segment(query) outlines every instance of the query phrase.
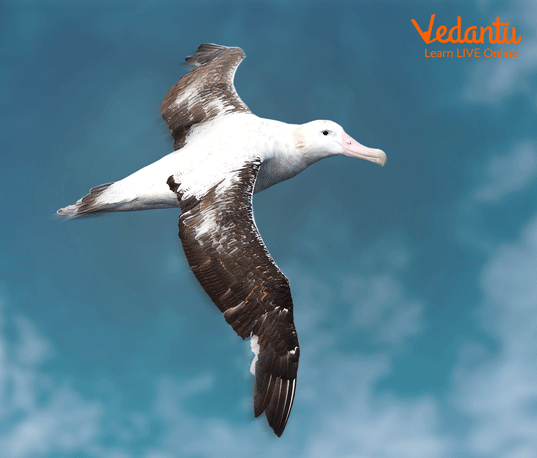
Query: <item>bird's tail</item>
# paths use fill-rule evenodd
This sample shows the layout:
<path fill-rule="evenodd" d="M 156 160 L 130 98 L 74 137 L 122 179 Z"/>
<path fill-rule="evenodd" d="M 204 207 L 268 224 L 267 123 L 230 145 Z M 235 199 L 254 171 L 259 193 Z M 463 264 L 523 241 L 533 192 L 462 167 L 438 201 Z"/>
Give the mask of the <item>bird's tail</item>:
<path fill-rule="evenodd" d="M 177 194 L 172 191 L 168 182 L 176 156 L 171 154 L 159 160 L 116 182 L 101 185 L 91 189 L 89 193 L 74 204 L 58 210 L 57 214 L 63 219 L 70 219 L 98 215 L 103 213 L 145 210 L 164 208 L 176 208 L 180 207 Z"/>
<path fill-rule="evenodd" d="M 114 202 L 110 195 L 110 187 L 114 185 L 114 183 L 108 183 L 92 188 L 88 194 L 76 202 L 76 204 L 67 206 L 58 210 L 57 211 L 57 215 L 66 219 L 71 219 L 80 217 L 91 216 L 106 212 L 118 211 L 121 202 Z"/>

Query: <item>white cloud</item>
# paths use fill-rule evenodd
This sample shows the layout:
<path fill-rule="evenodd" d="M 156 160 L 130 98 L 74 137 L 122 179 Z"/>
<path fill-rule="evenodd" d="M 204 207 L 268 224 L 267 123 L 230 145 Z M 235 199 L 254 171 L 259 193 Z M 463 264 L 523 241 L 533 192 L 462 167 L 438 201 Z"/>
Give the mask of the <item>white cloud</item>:
<path fill-rule="evenodd" d="M 475 193 L 475 201 L 493 202 L 497 201 L 528 186 L 537 175 L 537 147 L 534 142 L 528 141 L 524 141 L 517 144 L 506 154 L 493 157 L 487 165 L 485 182 Z"/>
<path fill-rule="evenodd" d="M 161 425 L 163 431 L 158 446 L 148 452 L 145 458 L 166 458 L 180 456 L 194 456 L 202 458 L 228 457 L 258 455 L 261 451 L 279 456 L 288 456 L 285 441 L 277 440 L 269 429 L 264 417 L 246 424 L 239 422 L 235 424 L 228 420 L 218 417 L 199 417 L 189 412 L 184 403 L 191 395 L 199 395 L 200 403 L 213 387 L 214 381 L 211 376 L 202 376 L 184 384 L 168 377 L 161 377 L 157 385 L 157 395 L 152 418 Z"/>
<path fill-rule="evenodd" d="M 36 326 L 24 317 L 7 315 L 0 302 L 0 421 L 5 425 L 0 433 L 0 446 L 1 454 L 10 458 L 31 458 L 82 452 L 98 458 L 132 458 L 137 455 L 146 458 L 167 458 L 179 456 L 219 457 L 232 456 L 236 450 L 243 449 L 253 452 L 259 449 L 259 444 L 248 438 L 259 434 L 259 422 L 236 426 L 221 418 L 196 417 L 185 408 L 185 402 L 195 396 L 207 395 L 214 386 L 214 378 L 206 374 L 181 383 L 170 377 L 156 375 L 155 393 L 156 397 L 153 407 L 144 412 L 121 411 L 119 421 L 115 419 L 117 406 L 106 399 L 120 399 L 121 394 L 117 387 L 106 381 L 100 386 L 106 392 L 106 396 L 88 399 L 75 389 L 68 380 L 49 375 L 43 368 L 43 364 L 55 356 L 52 344 L 37 331 Z M 150 427 L 160 427 L 161 435 L 145 450 L 132 446 L 150 435 Z M 114 438 L 115 445 L 102 445 L 105 438 Z M 280 444 L 275 447 L 276 451 L 284 452 Z M 222 450 L 231 450 L 227 456 Z"/>
<path fill-rule="evenodd" d="M 317 411 L 314 429 L 318 434 L 310 438 L 309 446 L 303 456 L 340 458 L 353 457 L 392 457 L 433 458 L 447 456 L 450 446 L 450 440 L 442 435 L 440 431 L 438 407 L 434 399 L 424 396 L 413 399 L 403 400 L 391 395 L 380 395 L 375 392 L 375 383 L 390 370 L 389 358 L 380 354 L 369 358 L 349 358 L 335 357 L 332 362 L 322 366 L 326 375 L 325 396 L 330 400 L 314 407 Z"/>
<path fill-rule="evenodd" d="M 0 450 L 11 458 L 27 458 L 45 455 L 52 452 L 66 452 L 92 448 L 91 444 L 99 432 L 99 425 L 102 414 L 102 407 L 99 403 L 85 400 L 67 384 L 55 387 L 54 382 L 39 367 L 53 355 L 52 345 L 37 332 L 33 324 L 21 316 L 10 318 L 5 315 L 5 307 L 0 309 L 0 420 L 11 426 L 4 427 L 0 435 Z M 14 330 L 14 339 L 7 339 L 6 329 L 10 325 Z M 11 418 L 19 418 L 14 423 Z"/>
<path fill-rule="evenodd" d="M 483 219 L 483 210 L 492 205 L 502 205 L 522 196 L 526 201 L 531 194 L 528 190 L 536 183 L 537 173 L 537 142 L 530 140 L 523 140 L 515 143 L 508 149 L 506 153 L 493 155 L 481 170 L 477 171 L 477 175 L 481 177 L 481 183 L 477 184 L 475 188 L 468 193 L 468 197 L 460 202 L 458 208 L 459 215 L 455 220 L 458 225 L 458 235 L 461 240 L 473 249 L 478 249 L 490 255 L 496 248 L 498 242 L 494 233 L 488 230 L 482 230 L 485 223 Z"/>
<path fill-rule="evenodd" d="M 5 307 L 1 307 L 0 312 L 0 420 L 18 412 L 27 412 L 37 407 L 37 395 L 48 386 L 50 382 L 46 377 L 42 376 L 36 368 L 48 359 L 52 351 L 50 344 L 39 336 L 31 324 L 20 316 L 10 320 L 5 314 Z M 17 337 L 17 341 L 14 345 L 9 342 L 6 336 L 6 330 L 9 326 Z"/>
<path fill-rule="evenodd" d="M 381 236 L 364 249 L 352 264 L 328 269 L 320 275 L 305 262 L 296 260 L 291 264 L 282 266 L 283 271 L 290 277 L 295 306 L 295 316 L 300 337 L 305 332 L 312 332 L 316 335 L 314 345 L 318 344 L 322 334 L 322 346 L 334 344 L 334 337 L 343 331 L 359 333 L 366 329 L 373 343 L 387 347 L 392 351 L 398 352 L 402 350 L 402 344 L 422 333 L 426 326 L 423 316 L 424 304 L 404 287 L 402 278 L 412 262 L 412 252 L 408 248 L 404 237 L 399 234 L 387 234 Z M 303 246 L 315 246 L 316 255 L 321 259 L 325 258 L 331 251 L 326 243 L 320 243 L 316 236 L 313 243 L 309 238 L 302 238 L 296 242 Z M 334 221 L 319 217 L 315 221 L 315 234 L 332 233 Z M 346 246 L 352 237 L 352 231 L 346 226 L 344 221 L 338 221 L 339 234 L 345 234 L 339 243 Z M 342 318 L 333 332 L 324 334 L 320 331 L 331 318 L 330 314 Z"/>
<path fill-rule="evenodd" d="M 534 97 L 533 82 L 537 68 L 537 38 L 534 21 L 537 14 L 537 4 L 532 1 L 510 2 L 509 8 L 499 11 L 494 3 L 491 9 L 485 5 L 484 17 L 490 17 L 494 18 L 499 15 L 502 19 L 507 18 L 510 23 L 509 27 L 516 26 L 517 36 L 523 37 L 518 45 L 507 45 L 504 49 L 518 51 L 518 57 L 502 58 L 490 58 L 482 57 L 475 62 L 472 71 L 469 76 L 462 96 L 468 101 L 495 104 L 502 102 L 506 98 L 519 93 Z"/>
<path fill-rule="evenodd" d="M 423 304 L 419 301 L 408 298 L 401 283 L 394 274 L 389 271 L 368 276 L 347 276 L 342 284 L 343 298 L 352 305 L 353 313 L 350 323 L 359 328 L 367 328 L 375 331 L 376 342 L 382 344 L 388 344 L 398 348 L 407 338 L 417 335 L 424 330 L 423 311 Z"/>
<path fill-rule="evenodd" d="M 481 353 L 479 358 L 469 357 L 463 353 L 459 365 L 454 373 L 454 398 L 457 405 L 473 421 L 467 436 L 466 448 L 473 453 L 501 458 L 534 456 L 537 444 L 537 346 L 537 216 L 525 229 L 518 242 L 500 246 L 491 257 L 483 271 L 481 279 L 484 301 L 477 315 L 483 327 L 500 344 L 497 354 Z M 472 354 L 476 346 L 470 346 Z"/>
<path fill-rule="evenodd" d="M 198 418 L 189 413 L 183 405 L 190 387 L 199 385 L 196 379 L 186 385 L 169 378 L 162 378 L 158 384 L 158 393 L 153 416 L 164 427 L 159 447 L 148 452 L 145 458 L 168 458 L 172 456 L 226 457 L 263 454 L 314 458 L 379 457 L 438 458 L 448 456 L 451 441 L 440 434 L 438 406 L 432 397 L 424 396 L 414 399 L 401 400 L 391 395 L 381 395 L 375 392 L 375 385 L 390 369 L 390 358 L 383 354 L 368 356 L 342 356 L 335 352 L 318 360 L 310 358 L 304 362 L 300 375 L 301 391 L 295 400 L 294 411 L 302 411 L 300 423 L 292 418 L 282 439 L 276 439 L 269 430 L 264 417 L 246 424 L 242 423 L 233 424 L 220 418 Z M 213 382 L 201 376 L 199 383 L 201 396 L 206 395 L 205 389 L 211 389 Z M 294 435 L 292 449 L 287 439 Z M 312 398 L 305 394 L 311 390 Z"/>
<path fill-rule="evenodd" d="M 305 440 L 304 451 L 297 456 L 312 457 L 356 458 L 385 457 L 437 458 L 448 456 L 452 440 L 441 433 L 440 416 L 437 402 L 427 395 L 403 400 L 393 395 L 377 393 L 376 384 L 390 372 L 393 355 L 404 351 L 405 343 L 422 332 L 425 326 L 422 302 L 405 289 L 401 276 L 411 262 L 412 254 L 398 236 L 383 236 L 362 253 L 354 269 L 347 266 L 344 271 L 331 271 L 321 277 L 312 273 L 307 265 L 285 266 L 284 271 L 289 272 L 292 280 L 297 326 L 301 340 L 300 392 L 295 401 L 295 410 L 306 412 L 307 423 L 303 428 L 314 433 Z M 358 350 L 343 355 L 338 347 L 341 334 L 363 336 L 365 330 L 380 350 L 373 355 L 365 356 Z M 342 317 L 333 327 L 326 329 L 332 315 Z M 290 419 L 290 434 L 294 422 Z"/>
<path fill-rule="evenodd" d="M 16 326 L 18 330 L 18 344 L 16 347 L 16 358 L 21 365 L 28 366 L 38 365 L 42 362 L 46 361 L 52 354 L 52 347 L 50 343 L 39 335 L 30 321 L 20 316 L 15 318 Z"/>
<path fill-rule="evenodd" d="M 45 406 L 36 408 L 24 413 L 23 419 L 12 428 L 7 436 L 0 440 L 0 448 L 6 452 L 7 456 L 14 458 L 44 455 L 53 452 L 71 452 L 81 449 L 91 449 L 91 444 L 99 432 L 99 421 L 102 414 L 102 406 L 98 403 L 87 402 L 69 387 L 67 386 L 54 389 L 51 397 Z"/>
<path fill-rule="evenodd" d="M 175 420 L 178 416 L 177 412 L 182 411 L 182 404 L 186 398 L 192 395 L 208 391 L 213 387 L 214 381 L 211 376 L 205 375 L 191 380 L 185 383 L 180 383 L 169 377 L 162 377 L 158 380 L 156 385 L 157 397 L 154 408 L 156 417 L 163 419 L 171 419 Z"/>

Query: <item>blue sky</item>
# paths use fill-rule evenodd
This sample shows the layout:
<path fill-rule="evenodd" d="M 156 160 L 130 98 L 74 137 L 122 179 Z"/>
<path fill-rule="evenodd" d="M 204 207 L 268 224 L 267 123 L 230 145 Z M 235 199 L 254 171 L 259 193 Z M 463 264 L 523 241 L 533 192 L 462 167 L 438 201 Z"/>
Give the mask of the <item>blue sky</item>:
<path fill-rule="evenodd" d="M 0 4 L 0 201 L 3 217 L 0 244 L 0 449 L 8 458 L 59 457 L 135 458 L 270 456 L 358 458 L 530 458 L 537 451 L 537 113 L 536 2 L 294 2 L 25 2 Z M 321 161 L 295 178 L 255 196 L 255 219 L 272 256 L 291 281 L 301 353 L 296 399 L 286 432 L 277 440 L 263 418 L 253 421 L 251 351 L 233 332 L 197 284 L 185 260 L 177 234 L 178 210 L 127 213 L 64 223 L 51 219 L 56 209 L 75 202 L 93 186 L 119 179 L 171 152 L 172 140 L 158 109 L 167 91 L 188 69 L 180 63 L 204 41 L 242 47 L 248 55 L 236 74 L 236 87 L 243 100 L 258 116 L 296 123 L 332 118 L 362 144 L 383 149 L 389 158 L 386 167 L 342 157 Z M 490 24 L 498 16 L 514 25 L 522 38 L 516 59 L 426 59 L 425 45 L 410 20 L 426 27 L 431 14 L 436 14 L 435 25 L 454 26 L 460 14 L 464 27 Z M 449 43 L 438 49 L 457 49 Z"/>

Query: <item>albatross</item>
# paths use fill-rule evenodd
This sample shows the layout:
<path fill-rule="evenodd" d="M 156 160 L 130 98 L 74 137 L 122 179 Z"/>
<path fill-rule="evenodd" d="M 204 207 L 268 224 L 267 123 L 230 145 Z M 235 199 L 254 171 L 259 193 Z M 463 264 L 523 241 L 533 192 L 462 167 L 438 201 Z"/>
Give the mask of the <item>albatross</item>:
<path fill-rule="evenodd" d="M 295 176 L 320 159 L 340 155 L 367 160 L 384 166 L 387 157 L 382 150 L 365 147 L 352 138 L 334 121 L 318 120 L 299 125 L 261 118 L 253 114 L 239 97 L 234 87 L 234 75 L 245 54 L 241 48 L 202 43 L 194 56 L 186 57 L 186 62 L 195 67 L 169 90 L 161 107 L 163 117 L 172 133 L 175 151 L 119 181 L 98 186 L 74 204 L 56 211 L 64 219 L 92 216 L 108 212 L 132 211 L 162 208 L 180 208 L 179 235 L 188 262 L 196 278 L 236 333 L 244 339 L 249 338 L 254 356 L 250 369 L 254 376 L 254 413 L 257 418 L 264 412 L 275 434 L 281 436 L 286 426 L 294 400 L 300 349 L 293 317 L 293 303 L 288 279 L 272 259 L 256 227 L 252 207 L 252 195 Z"/>

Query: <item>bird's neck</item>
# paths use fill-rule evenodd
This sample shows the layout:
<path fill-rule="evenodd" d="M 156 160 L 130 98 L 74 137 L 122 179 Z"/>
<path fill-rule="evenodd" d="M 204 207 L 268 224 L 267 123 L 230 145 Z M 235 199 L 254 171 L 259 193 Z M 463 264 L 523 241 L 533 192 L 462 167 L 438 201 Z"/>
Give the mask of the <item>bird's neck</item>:
<path fill-rule="evenodd" d="M 293 177 L 302 171 L 310 165 L 305 159 L 303 152 L 297 146 L 297 139 L 295 134 L 297 126 L 273 120 L 261 119 L 264 145 L 262 157 L 263 161 L 256 183 L 255 192 L 259 192 L 280 182 Z"/>

